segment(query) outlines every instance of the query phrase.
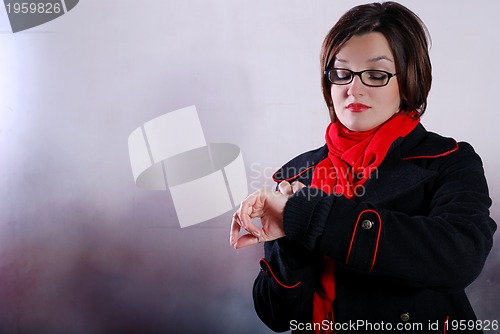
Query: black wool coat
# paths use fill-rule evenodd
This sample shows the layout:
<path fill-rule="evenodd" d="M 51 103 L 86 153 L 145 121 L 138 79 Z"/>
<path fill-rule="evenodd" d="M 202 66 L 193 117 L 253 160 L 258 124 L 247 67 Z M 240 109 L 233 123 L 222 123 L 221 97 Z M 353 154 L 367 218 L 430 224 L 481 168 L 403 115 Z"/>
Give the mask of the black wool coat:
<path fill-rule="evenodd" d="M 317 189 L 306 187 L 294 194 L 287 202 L 284 213 L 285 237 L 264 244 L 265 256 L 260 262 L 261 270 L 253 286 L 254 305 L 258 315 L 267 326 L 278 333 L 290 330 L 296 333 L 308 332 L 316 326 L 326 329 L 334 328 L 338 333 L 400 332 L 405 333 L 449 333 L 456 332 L 481 333 L 481 329 L 495 324 L 475 322 L 476 318 L 464 290 L 480 273 L 491 247 L 496 225 L 488 213 L 491 203 L 481 160 L 469 144 L 427 132 L 420 123 L 409 135 L 395 141 L 383 162 L 358 192 L 358 196 L 351 200 L 339 195 L 329 195 Z M 321 263 L 325 255 L 335 260 L 335 281 L 334 322 L 327 319 L 321 324 L 312 324 L 312 299 L 321 271 Z M 276 182 L 297 180 L 309 186 L 315 165 L 326 157 L 329 149 L 325 146 L 294 158 L 274 174 Z"/>

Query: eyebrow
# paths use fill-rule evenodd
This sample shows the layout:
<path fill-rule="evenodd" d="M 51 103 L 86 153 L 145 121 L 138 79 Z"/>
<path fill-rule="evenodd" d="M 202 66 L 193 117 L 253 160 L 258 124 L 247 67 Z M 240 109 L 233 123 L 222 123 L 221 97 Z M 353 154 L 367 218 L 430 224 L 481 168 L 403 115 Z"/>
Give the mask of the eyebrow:
<path fill-rule="evenodd" d="M 382 55 L 383 56 L 379 56 L 368 59 L 367 62 L 376 62 L 381 60 L 385 60 L 390 62 L 394 62 L 386 56 Z M 335 57 L 335 61 L 341 62 L 344 63 L 348 63 L 348 61 L 346 60 Z"/>
<path fill-rule="evenodd" d="M 374 62 L 382 60 L 386 60 L 390 62 L 394 62 L 386 56 L 382 56 L 384 55 L 380 56 L 379 56 L 369 59 L 368 62 Z"/>

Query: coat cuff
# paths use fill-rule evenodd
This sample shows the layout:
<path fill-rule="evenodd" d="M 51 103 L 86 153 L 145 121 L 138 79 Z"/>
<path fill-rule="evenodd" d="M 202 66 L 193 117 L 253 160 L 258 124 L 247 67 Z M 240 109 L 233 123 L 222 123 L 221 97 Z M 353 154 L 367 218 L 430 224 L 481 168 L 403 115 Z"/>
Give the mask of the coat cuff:
<path fill-rule="evenodd" d="M 332 202 L 327 199 L 327 194 L 319 189 L 316 188 L 304 187 L 289 198 L 286 204 L 284 212 L 284 230 L 287 237 L 300 243 L 310 250 L 314 250 L 316 246 L 318 238 L 322 235 L 331 208 Z"/>
<path fill-rule="evenodd" d="M 319 252 L 326 254 L 338 262 L 346 265 L 354 269 L 366 272 L 372 271 L 376 263 L 380 239 L 382 234 L 383 221 L 380 213 L 375 209 L 370 208 L 366 203 L 356 203 L 343 197 L 338 197 L 330 213 L 330 220 L 336 222 L 327 225 L 317 247 Z"/>

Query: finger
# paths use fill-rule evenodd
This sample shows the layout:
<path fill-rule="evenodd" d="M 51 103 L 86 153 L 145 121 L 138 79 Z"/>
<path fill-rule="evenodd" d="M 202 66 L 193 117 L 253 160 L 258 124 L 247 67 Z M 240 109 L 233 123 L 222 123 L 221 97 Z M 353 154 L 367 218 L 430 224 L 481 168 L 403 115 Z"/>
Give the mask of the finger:
<path fill-rule="evenodd" d="M 230 237 L 230 245 L 234 246 L 234 245 L 238 239 L 239 231 L 240 233 L 241 228 L 237 214 L 236 213 L 233 215 L 233 219 L 231 224 Z"/>
<path fill-rule="evenodd" d="M 291 184 L 291 185 L 293 193 L 294 193 L 307 186 L 304 185 L 304 184 L 298 181 L 296 181 Z"/>
<path fill-rule="evenodd" d="M 240 210 L 239 210 L 234 213 L 233 217 L 233 221 L 231 223 L 231 233 L 229 237 L 229 244 L 233 246 L 237 241 L 240 238 L 239 235 L 242 228 L 249 233 L 255 237 L 255 238 L 260 239 L 260 234 L 259 229 L 250 219 L 250 223 L 244 224 L 239 214 Z"/>
<path fill-rule="evenodd" d="M 256 200 L 256 193 L 252 193 L 254 194 L 249 195 L 246 199 L 242 201 L 239 208 L 236 212 L 237 217 L 238 216 L 241 227 L 246 230 L 247 229 L 247 225 L 251 224 L 251 218 L 250 216 L 253 210 L 252 211 L 252 206 L 255 204 Z"/>
<path fill-rule="evenodd" d="M 239 249 L 245 247 L 253 245 L 255 245 L 261 242 L 260 238 L 257 237 L 251 234 L 246 234 L 239 237 L 239 238 L 234 245 L 233 245 L 235 249 Z"/>
<path fill-rule="evenodd" d="M 260 229 L 252 222 L 251 222 L 245 226 L 245 231 L 246 231 L 251 234 L 255 237 L 260 238 Z"/>
<path fill-rule="evenodd" d="M 259 217 L 259 215 L 254 212 L 253 207 L 257 200 L 258 196 L 262 196 L 261 192 L 257 191 L 251 195 L 246 198 L 241 204 L 239 209 L 236 213 L 237 221 L 241 227 L 258 238 L 260 236 L 259 232 L 259 228 L 252 222 L 252 218 Z"/>
<path fill-rule="evenodd" d="M 284 195 L 291 196 L 293 193 L 292 188 L 289 182 L 287 181 L 282 181 L 278 186 L 278 191 Z"/>

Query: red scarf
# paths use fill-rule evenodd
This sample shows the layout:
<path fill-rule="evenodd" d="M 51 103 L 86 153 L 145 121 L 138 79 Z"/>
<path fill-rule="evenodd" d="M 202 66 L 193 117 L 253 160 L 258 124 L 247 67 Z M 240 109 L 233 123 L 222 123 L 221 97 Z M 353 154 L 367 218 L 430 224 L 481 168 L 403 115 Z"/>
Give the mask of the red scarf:
<path fill-rule="evenodd" d="M 335 193 L 350 199 L 362 194 L 362 186 L 369 178 L 372 172 L 380 166 L 393 142 L 399 138 L 407 135 L 419 124 L 419 119 L 413 119 L 414 114 L 406 115 L 398 113 L 383 124 L 371 130 L 360 132 L 354 132 L 349 130 L 338 121 L 330 124 L 327 128 L 325 138 L 329 150 L 328 157 L 318 163 L 314 171 L 311 187 L 318 188 L 329 194 Z M 335 297 L 334 262 L 331 258 L 325 257 L 323 272 L 313 298 L 313 323 L 320 327 L 323 320 L 334 321 L 333 304 Z M 331 331 L 314 330 L 318 333 L 331 333 Z"/>

